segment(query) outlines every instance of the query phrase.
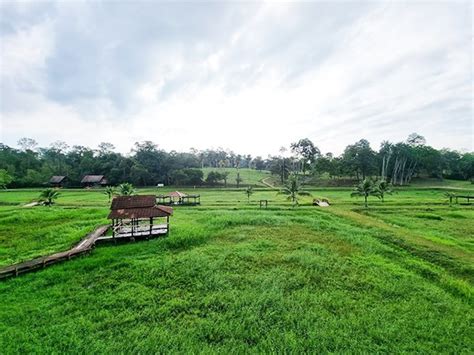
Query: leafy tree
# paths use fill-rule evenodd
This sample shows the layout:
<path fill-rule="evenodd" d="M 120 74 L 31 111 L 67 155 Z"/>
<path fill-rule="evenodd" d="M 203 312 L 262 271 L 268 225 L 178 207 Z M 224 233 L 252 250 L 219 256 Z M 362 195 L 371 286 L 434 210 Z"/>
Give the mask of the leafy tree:
<path fill-rule="evenodd" d="M 407 144 L 413 147 L 420 146 L 422 146 L 426 144 L 426 140 L 425 137 L 422 136 L 417 133 L 412 133 L 408 136 L 407 140 Z"/>
<path fill-rule="evenodd" d="M 369 196 L 373 196 L 380 197 L 380 193 L 377 188 L 372 181 L 368 178 L 366 178 L 354 188 L 353 192 L 351 193 L 351 197 L 358 196 L 362 196 L 364 197 L 365 205 L 366 209 L 368 207 L 368 203 L 367 201 Z"/>
<path fill-rule="evenodd" d="M 21 148 L 24 151 L 29 151 L 27 150 L 34 151 L 38 144 L 37 143 L 34 139 L 24 137 L 24 138 L 19 139 L 17 143 Z"/>
<path fill-rule="evenodd" d="M 298 196 L 312 196 L 308 191 L 302 190 L 302 184 L 299 182 L 298 175 L 294 174 L 291 174 L 286 182 L 284 186 L 278 194 L 282 194 L 287 195 L 287 199 L 292 201 L 293 208 L 294 207 L 299 204 Z"/>
<path fill-rule="evenodd" d="M 283 185 L 284 182 L 288 177 L 290 173 L 290 168 L 291 164 L 290 159 L 282 157 L 273 157 L 269 159 L 269 168 L 270 172 L 274 175 L 278 175 L 280 179 L 280 181 Z"/>
<path fill-rule="evenodd" d="M 354 172 L 356 173 L 357 178 L 359 178 L 359 174 L 362 175 L 362 179 L 364 179 L 368 176 L 376 171 L 376 167 L 375 152 L 371 149 L 370 144 L 367 140 L 363 139 L 353 144 L 346 147 L 343 154 L 343 160 L 346 167 L 347 171 Z"/>
<path fill-rule="evenodd" d="M 291 144 L 291 148 L 292 152 L 297 154 L 300 159 L 301 157 L 301 169 L 304 175 L 305 171 L 306 173 L 307 168 L 310 164 L 314 163 L 317 157 L 320 156 L 320 151 L 313 143 L 309 138 L 305 138 L 298 140 L 300 141 Z"/>
<path fill-rule="evenodd" d="M 391 188 L 391 184 L 388 182 L 384 180 L 378 180 L 376 184 L 376 189 L 383 203 L 385 194 L 387 194 L 391 195 L 393 192 L 393 190 Z"/>
<path fill-rule="evenodd" d="M 174 184 L 189 186 L 194 185 L 201 185 L 203 180 L 203 174 L 202 170 L 198 169 L 180 169 L 175 171 L 172 175 L 172 179 Z"/>
<path fill-rule="evenodd" d="M 225 181 L 224 182 L 224 186 L 227 187 L 227 181 L 229 174 L 230 173 L 226 171 L 224 172 L 223 172 L 219 175 L 221 175 L 221 180 Z"/>
<path fill-rule="evenodd" d="M 257 157 L 253 159 L 251 165 L 257 170 L 264 170 L 265 168 L 265 163 L 260 156 L 257 156 Z"/>
<path fill-rule="evenodd" d="M 216 171 L 210 171 L 207 176 L 206 179 L 206 183 L 210 185 L 215 185 L 220 181 L 223 179 L 221 173 L 220 173 Z"/>
<path fill-rule="evenodd" d="M 55 200 L 59 197 L 60 193 L 56 190 L 52 188 L 48 188 L 44 190 L 43 190 L 40 195 L 39 198 L 40 202 L 43 202 L 43 204 L 50 207 L 51 205 L 55 203 Z"/>
<path fill-rule="evenodd" d="M 115 187 L 111 186 L 107 186 L 104 191 L 104 194 L 108 196 L 108 200 L 109 204 L 112 198 L 116 193 L 116 191 Z"/>
<path fill-rule="evenodd" d="M 0 169 L 0 188 L 6 189 L 7 185 L 8 185 L 13 181 L 13 177 L 9 174 L 7 170 L 4 169 Z"/>
<path fill-rule="evenodd" d="M 250 203 L 250 197 L 253 193 L 253 188 L 252 186 L 248 186 L 245 191 L 245 195 L 246 194 L 248 199 L 248 203 Z"/>
<path fill-rule="evenodd" d="M 467 180 L 471 180 L 472 183 L 474 183 L 474 153 L 465 153 L 461 158 L 459 162 L 459 168 L 464 179 Z"/>
<path fill-rule="evenodd" d="M 119 191 L 119 195 L 124 196 L 128 196 L 137 194 L 135 189 L 131 183 L 123 183 L 118 186 Z"/>

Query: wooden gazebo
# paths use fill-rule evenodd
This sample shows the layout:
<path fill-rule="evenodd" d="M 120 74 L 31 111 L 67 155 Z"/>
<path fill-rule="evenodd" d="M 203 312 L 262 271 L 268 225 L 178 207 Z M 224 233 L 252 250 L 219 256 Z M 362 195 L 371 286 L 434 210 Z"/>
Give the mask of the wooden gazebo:
<path fill-rule="evenodd" d="M 116 239 L 121 238 L 128 238 L 133 240 L 139 238 L 147 239 L 162 235 L 167 235 L 169 232 L 169 218 L 173 212 L 173 208 L 166 206 L 156 205 L 156 197 L 153 195 L 138 195 L 134 196 L 119 196 L 114 198 L 112 202 L 111 209 L 108 219 L 112 219 L 112 238 Z M 154 224 L 161 219 L 163 223 Z"/>
<path fill-rule="evenodd" d="M 200 195 L 189 195 L 178 191 L 174 191 L 167 194 L 157 195 L 157 202 L 164 205 L 192 205 L 190 206 L 200 205 Z"/>

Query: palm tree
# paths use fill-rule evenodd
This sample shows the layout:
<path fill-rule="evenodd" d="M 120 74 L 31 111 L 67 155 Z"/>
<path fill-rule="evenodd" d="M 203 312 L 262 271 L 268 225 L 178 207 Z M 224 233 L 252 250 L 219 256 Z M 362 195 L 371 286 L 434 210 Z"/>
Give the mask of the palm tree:
<path fill-rule="evenodd" d="M 292 203 L 293 207 L 299 204 L 298 197 L 299 196 L 311 196 L 310 192 L 303 190 L 302 191 L 302 186 L 298 179 L 298 175 L 293 174 L 291 175 L 290 175 L 285 185 L 278 194 L 282 194 L 287 195 L 287 199 L 292 201 Z"/>
<path fill-rule="evenodd" d="M 128 196 L 136 194 L 136 191 L 131 183 L 123 183 L 118 186 L 119 190 L 119 195 L 124 196 Z"/>
<path fill-rule="evenodd" d="M 43 190 L 40 195 L 39 198 L 40 202 L 44 202 L 42 203 L 47 206 L 51 206 L 58 197 L 59 197 L 60 193 L 54 189 L 50 188 L 46 188 L 48 189 Z"/>
<path fill-rule="evenodd" d="M 248 199 L 248 203 L 250 203 L 250 197 L 253 193 L 253 188 L 252 186 L 248 186 L 245 191 L 246 196 L 247 194 Z"/>
<path fill-rule="evenodd" d="M 351 197 L 358 196 L 363 196 L 365 201 L 365 207 L 367 208 L 368 206 L 367 201 L 369 196 L 373 196 L 380 197 L 380 193 L 373 183 L 370 179 L 366 178 L 360 184 L 356 186 L 351 194 Z"/>
<path fill-rule="evenodd" d="M 391 188 L 391 184 L 388 182 L 382 179 L 383 180 L 378 181 L 376 187 L 377 191 L 378 191 L 381 198 L 382 202 L 384 202 L 384 195 L 387 194 L 391 195 L 393 192 L 393 190 Z"/>
<path fill-rule="evenodd" d="M 111 186 L 107 186 L 104 191 L 104 194 L 108 196 L 108 201 L 110 204 L 111 198 L 116 194 L 116 190 L 115 187 Z"/>

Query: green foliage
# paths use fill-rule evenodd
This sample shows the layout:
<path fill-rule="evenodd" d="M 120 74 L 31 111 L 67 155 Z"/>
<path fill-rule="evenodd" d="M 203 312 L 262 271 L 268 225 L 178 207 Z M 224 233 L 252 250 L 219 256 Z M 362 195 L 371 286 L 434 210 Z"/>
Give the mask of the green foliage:
<path fill-rule="evenodd" d="M 301 160 L 301 170 L 304 174 L 309 166 L 309 165 L 314 163 L 317 157 L 321 154 L 319 149 L 315 146 L 311 140 L 306 138 L 298 140 L 300 141 L 291 144 L 291 148 L 292 152 L 296 154 Z"/>
<path fill-rule="evenodd" d="M 136 190 L 135 189 L 131 183 L 123 183 L 118 186 L 118 191 L 119 195 L 124 196 L 134 195 L 136 194 Z"/>
<path fill-rule="evenodd" d="M 364 202 L 366 209 L 368 206 L 368 201 L 367 201 L 369 196 L 374 196 L 380 198 L 381 196 L 381 191 L 379 191 L 377 186 L 375 185 L 371 179 L 367 178 L 366 178 L 356 186 L 355 186 L 353 191 L 351 193 L 351 197 L 357 196 L 361 196 L 364 197 Z"/>
<path fill-rule="evenodd" d="M 13 181 L 13 177 L 4 169 L 0 169 L 0 188 L 6 189 L 5 188 Z"/>
<path fill-rule="evenodd" d="M 176 185 L 189 186 L 200 186 L 203 181 L 203 174 L 202 170 L 198 169 L 180 169 L 175 171 L 172 175 L 172 183 Z"/>
<path fill-rule="evenodd" d="M 109 204 L 113 196 L 117 194 L 116 188 L 112 186 L 107 186 L 104 190 L 104 192 L 103 192 L 108 198 L 108 199 Z"/>
<path fill-rule="evenodd" d="M 283 188 L 280 190 L 279 194 L 287 195 L 287 199 L 293 202 L 292 203 L 293 207 L 299 205 L 299 201 L 298 196 L 311 196 L 311 193 L 305 190 L 302 190 L 302 185 L 299 180 L 298 175 L 294 174 L 290 175 Z"/>
<path fill-rule="evenodd" d="M 383 203 L 385 194 L 387 194 L 391 195 L 393 192 L 392 188 L 390 183 L 384 180 L 379 180 L 375 182 L 375 187 Z"/>
<path fill-rule="evenodd" d="M 39 201 L 43 203 L 45 206 L 49 206 L 49 207 L 53 205 L 60 195 L 60 194 L 56 189 L 50 188 L 46 188 L 48 189 L 43 190 L 40 195 L 39 197 Z"/>
<path fill-rule="evenodd" d="M 245 191 L 245 195 L 246 194 L 248 199 L 248 203 L 250 203 L 250 197 L 254 192 L 253 193 L 253 188 L 252 186 L 248 186 Z"/>

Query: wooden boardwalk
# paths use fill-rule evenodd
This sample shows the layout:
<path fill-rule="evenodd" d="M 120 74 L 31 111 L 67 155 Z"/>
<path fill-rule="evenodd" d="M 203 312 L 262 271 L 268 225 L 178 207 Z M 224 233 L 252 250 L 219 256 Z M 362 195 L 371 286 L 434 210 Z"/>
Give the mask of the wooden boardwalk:
<path fill-rule="evenodd" d="M 77 244 L 69 250 L 46 256 L 44 256 L 20 263 L 8 266 L 0 269 L 0 279 L 14 276 L 48 266 L 62 261 L 71 259 L 73 257 L 81 255 L 90 252 L 99 238 L 105 234 L 110 227 L 110 225 L 101 225 L 85 237 Z"/>

